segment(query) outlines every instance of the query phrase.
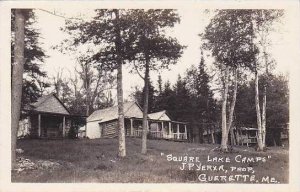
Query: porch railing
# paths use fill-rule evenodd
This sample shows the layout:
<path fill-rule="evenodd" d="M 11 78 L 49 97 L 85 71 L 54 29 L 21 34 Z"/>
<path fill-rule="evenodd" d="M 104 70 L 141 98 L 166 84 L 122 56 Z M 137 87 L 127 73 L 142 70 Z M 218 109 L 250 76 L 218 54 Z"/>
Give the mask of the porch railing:
<path fill-rule="evenodd" d="M 163 138 L 163 132 L 159 131 L 150 131 L 149 134 L 150 134 L 150 138 Z"/>
<path fill-rule="evenodd" d="M 142 137 L 142 130 L 134 130 L 133 133 L 134 134 L 130 136 L 137 137 Z"/>
<path fill-rule="evenodd" d="M 172 133 L 169 135 L 164 135 L 162 131 L 149 131 L 150 138 L 160 138 L 179 140 L 186 140 L 187 138 L 187 134 L 185 133 Z M 142 132 L 144 131 L 140 130 L 134 130 L 131 134 L 127 132 L 127 136 L 138 137 L 142 137 Z"/>
<path fill-rule="evenodd" d="M 150 134 L 150 138 L 163 138 L 163 132 L 157 131 L 150 131 L 149 134 Z M 132 135 L 128 134 L 127 135 L 135 137 L 142 137 L 142 135 L 143 131 L 141 130 L 134 130 Z"/>
<path fill-rule="evenodd" d="M 187 134 L 185 133 L 173 133 L 173 139 L 178 140 L 183 140 L 187 139 Z"/>

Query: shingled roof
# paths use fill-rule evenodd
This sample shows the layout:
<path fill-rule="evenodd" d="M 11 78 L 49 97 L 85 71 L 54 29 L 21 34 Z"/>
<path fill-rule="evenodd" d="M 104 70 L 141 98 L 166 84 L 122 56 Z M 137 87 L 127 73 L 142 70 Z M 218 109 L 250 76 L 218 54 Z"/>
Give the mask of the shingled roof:
<path fill-rule="evenodd" d="M 104 122 L 110 121 L 118 118 L 118 106 L 114 106 L 108 108 L 94 111 L 87 119 L 87 122 L 93 121 L 97 121 Z M 128 118 L 133 118 L 131 117 L 138 118 L 142 118 L 143 116 L 142 111 L 139 105 L 135 102 L 128 102 L 124 103 L 124 116 Z"/>
<path fill-rule="evenodd" d="M 28 108 L 27 106 L 27 110 L 35 111 L 37 112 L 52 113 L 59 114 L 70 115 L 70 113 L 66 106 L 60 100 L 54 93 L 51 93 L 51 94 L 40 97 L 37 101 L 37 102 L 30 104 Z"/>

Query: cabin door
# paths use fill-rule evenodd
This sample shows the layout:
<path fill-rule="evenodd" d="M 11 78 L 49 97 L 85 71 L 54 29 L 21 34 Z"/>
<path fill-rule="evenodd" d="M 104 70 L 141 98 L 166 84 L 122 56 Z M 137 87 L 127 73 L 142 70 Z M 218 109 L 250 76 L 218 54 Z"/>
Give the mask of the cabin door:
<path fill-rule="evenodd" d="M 62 137 L 62 131 L 63 121 L 63 117 L 59 116 L 49 116 L 51 115 L 44 116 L 43 114 L 41 121 L 42 137 L 54 138 L 57 137 Z"/>

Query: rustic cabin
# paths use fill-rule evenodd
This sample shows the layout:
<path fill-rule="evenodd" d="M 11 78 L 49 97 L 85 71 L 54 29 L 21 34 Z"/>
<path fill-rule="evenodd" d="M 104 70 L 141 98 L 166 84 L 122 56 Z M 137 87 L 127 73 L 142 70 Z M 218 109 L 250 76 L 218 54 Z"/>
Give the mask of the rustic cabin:
<path fill-rule="evenodd" d="M 265 142 L 267 146 L 288 146 L 289 136 L 288 125 L 284 124 L 282 125 L 277 126 L 279 127 L 268 127 L 266 130 L 266 138 Z M 237 128 L 234 128 L 234 135 L 236 139 L 237 143 L 235 144 L 241 145 L 252 146 L 257 144 L 258 130 L 257 128 L 245 127 L 241 127 Z"/>
<path fill-rule="evenodd" d="M 257 128 L 245 127 L 240 127 L 235 129 L 234 128 L 234 133 L 236 138 L 237 144 L 240 145 L 252 146 L 256 144 L 257 144 L 257 140 L 258 130 Z"/>
<path fill-rule="evenodd" d="M 289 124 L 279 124 L 275 127 L 268 127 L 266 130 L 266 145 L 269 146 L 288 146 L 289 144 Z"/>
<path fill-rule="evenodd" d="M 118 117 L 118 106 L 114 106 L 105 109 L 94 111 L 87 119 L 86 132 L 86 136 L 91 139 L 98 138 L 110 138 L 117 137 Z M 187 123 L 171 121 L 165 110 L 157 113 L 148 114 L 148 133 L 150 138 L 155 139 L 164 139 L 187 140 Z M 142 123 L 143 113 L 141 108 L 138 103 L 134 102 L 125 102 L 124 105 L 124 119 L 126 136 L 138 137 L 142 137 Z"/>
<path fill-rule="evenodd" d="M 100 138 L 112 138 L 117 136 L 118 118 L 118 106 L 114 106 L 108 108 L 94 111 L 87 119 L 86 132 L 86 137 L 91 138 L 89 139 Z M 139 105 L 135 102 L 127 102 L 125 103 L 124 104 L 124 111 L 125 127 L 126 135 L 133 135 L 134 133 L 134 129 L 138 129 L 141 126 L 143 114 Z"/>
<path fill-rule="evenodd" d="M 286 124 L 286 125 L 282 127 L 282 130 L 280 134 L 280 145 L 283 146 L 289 146 L 289 124 Z M 274 142 L 274 146 L 278 145 L 277 144 L 275 139 Z"/>
<path fill-rule="evenodd" d="M 70 129 L 72 125 L 72 120 L 77 117 L 71 114 L 67 108 L 60 100 L 55 94 L 50 94 L 45 96 L 40 97 L 36 102 L 24 107 L 25 108 L 22 114 L 21 120 L 20 120 L 19 124 L 18 137 L 20 138 L 24 137 L 37 138 L 59 138 L 68 137 Z"/>

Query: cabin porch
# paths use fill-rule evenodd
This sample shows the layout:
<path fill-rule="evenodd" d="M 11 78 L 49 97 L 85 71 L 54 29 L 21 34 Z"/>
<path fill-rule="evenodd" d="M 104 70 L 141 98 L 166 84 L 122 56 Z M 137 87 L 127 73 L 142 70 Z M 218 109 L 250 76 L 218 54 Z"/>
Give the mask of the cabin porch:
<path fill-rule="evenodd" d="M 240 145 L 246 145 L 248 148 L 248 146 L 257 144 L 258 129 L 256 128 L 241 127 L 234 130 L 234 131 L 236 135 L 237 144 Z"/>
<path fill-rule="evenodd" d="M 148 137 L 151 139 L 158 139 L 179 140 L 187 140 L 187 123 L 174 121 L 164 121 L 152 120 L 148 120 Z M 137 137 L 142 137 L 142 119 L 129 118 L 127 119 L 126 117 L 125 122 L 126 136 Z"/>
<path fill-rule="evenodd" d="M 36 113 L 31 115 L 30 114 L 30 119 L 32 127 L 32 131 L 35 136 L 39 138 L 62 138 L 67 136 L 68 131 L 70 127 L 70 119 L 65 115 L 58 114 L 44 113 Z"/>

